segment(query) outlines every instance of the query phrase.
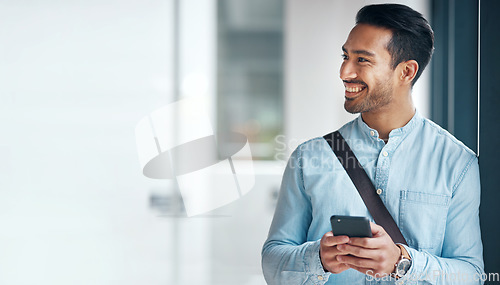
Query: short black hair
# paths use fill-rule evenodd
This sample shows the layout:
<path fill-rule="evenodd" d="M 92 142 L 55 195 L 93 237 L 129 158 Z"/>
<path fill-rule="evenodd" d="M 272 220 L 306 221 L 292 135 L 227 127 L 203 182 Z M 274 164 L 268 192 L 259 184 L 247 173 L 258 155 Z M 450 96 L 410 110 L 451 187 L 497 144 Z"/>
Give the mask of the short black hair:
<path fill-rule="evenodd" d="M 356 16 L 356 24 L 366 24 L 388 29 L 392 31 L 392 37 L 387 47 L 392 59 L 393 70 L 399 63 L 410 60 L 415 60 L 419 65 L 419 69 L 412 83 L 412 86 L 418 79 L 430 60 L 434 49 L 434 33 L 427 20 L 418 12 L 404 5 L 396 4 L 379 4 L 375 5 L 368 5 L 360 9 Z"/>

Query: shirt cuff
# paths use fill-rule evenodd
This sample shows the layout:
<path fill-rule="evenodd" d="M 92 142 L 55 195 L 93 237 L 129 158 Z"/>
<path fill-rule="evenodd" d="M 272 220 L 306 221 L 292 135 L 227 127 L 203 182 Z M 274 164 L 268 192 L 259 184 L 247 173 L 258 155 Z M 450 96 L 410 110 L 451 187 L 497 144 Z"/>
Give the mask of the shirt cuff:
<path fill-rule="evenodd" d="M 320 240 L 309 243 L 306 250 L 304 259 L 305 267 L 305 272 L 312 284 L 325 284 L 328 280 L 331 273 L 324 271 L 321 261 L 319 252 L 320 246 Z"/>

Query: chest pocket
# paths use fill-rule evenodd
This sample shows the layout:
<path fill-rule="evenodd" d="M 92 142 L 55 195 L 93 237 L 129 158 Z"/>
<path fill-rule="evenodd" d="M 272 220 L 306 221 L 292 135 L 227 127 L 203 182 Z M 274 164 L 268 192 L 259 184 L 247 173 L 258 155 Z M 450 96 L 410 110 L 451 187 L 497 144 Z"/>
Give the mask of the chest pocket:
<path fill-rule="evenodd" d="M 435 254 L 439 254 L 443 243 L 447 217 L 451 196 L 410 191 L 402 190 L 400 193 L 400 216 L 399 218 L 401 230 L 405 237 L 410 247 L 420 250 L 425 250 Z"/>

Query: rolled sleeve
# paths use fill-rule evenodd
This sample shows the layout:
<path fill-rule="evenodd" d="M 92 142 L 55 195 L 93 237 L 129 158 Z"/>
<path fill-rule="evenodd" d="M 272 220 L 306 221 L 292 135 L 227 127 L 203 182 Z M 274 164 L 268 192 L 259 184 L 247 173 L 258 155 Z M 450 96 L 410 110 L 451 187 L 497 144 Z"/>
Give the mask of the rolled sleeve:
<path fill-rule="evenodd" d="M 307 243 L 309 244 L 304 257 L 305 267 L 305 272 L 311 282 L 317 282 L 312 284 L 324 284 L 328 279 L 331 273 L 325 272 L 322 265 L 319 252 L 320 246 L 320 240 Z"/>

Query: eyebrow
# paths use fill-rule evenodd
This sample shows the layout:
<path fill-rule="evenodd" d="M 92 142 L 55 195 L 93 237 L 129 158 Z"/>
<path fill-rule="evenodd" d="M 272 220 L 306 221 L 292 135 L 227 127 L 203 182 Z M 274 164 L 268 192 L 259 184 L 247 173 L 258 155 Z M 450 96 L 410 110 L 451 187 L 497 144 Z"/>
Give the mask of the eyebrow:
<path fill-rule="evenodd" d="M 364 50 L 353 50 L 352 53 L 357 54 L 365 55 L 367 56 L 374 57 L 375 55 L 374 53 Z M 346 47 L 342 46 L 342 50 L 346 53 L 348 53 L 348 51 L 344 48 Z"/>

